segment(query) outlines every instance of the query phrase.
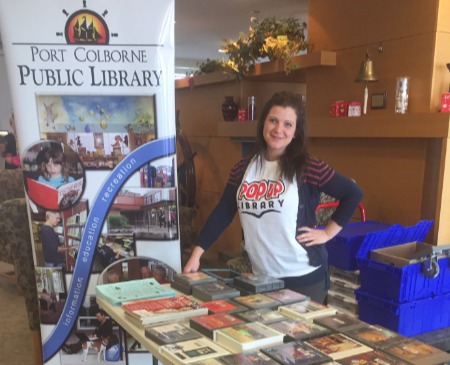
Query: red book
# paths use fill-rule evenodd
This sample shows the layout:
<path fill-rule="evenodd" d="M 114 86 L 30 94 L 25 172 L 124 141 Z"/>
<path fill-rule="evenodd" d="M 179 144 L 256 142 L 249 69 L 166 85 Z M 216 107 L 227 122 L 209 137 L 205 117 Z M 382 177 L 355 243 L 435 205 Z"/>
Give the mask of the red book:
<path fill-rule="evenodd" d="M 226 313 L 217 313 L 219 314 L 214 314 L 192 318 L 190 320 L 190 327 L 198 331 L 208 337 L 213 339 L 213 333 L 216 329 L 228 327 L 237 324 L 244 323 L 244 321 L 230 314 Z"/>
<path fill-rule="evenodd" d="M 213 300 L 215 301 L 211 301 L 202 303 L 202 307 L 203 306 L 209 309 L 209 314 L 223 313 L 222 312 L 234 313 L 247 310 L 247 308 L 239 305 L 236 303 L 232 303 L 226 300 Z"/>

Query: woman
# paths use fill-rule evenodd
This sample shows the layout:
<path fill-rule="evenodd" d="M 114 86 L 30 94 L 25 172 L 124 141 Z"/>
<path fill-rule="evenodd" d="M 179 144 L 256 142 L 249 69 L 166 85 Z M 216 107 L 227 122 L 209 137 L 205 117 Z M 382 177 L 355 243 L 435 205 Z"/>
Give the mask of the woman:
<path fill-rule="evenodd" d="M 86 361 L 87 354 L 90 347 L 95 347 L 98 351 L 98 360 L 100 360 L 101 354 L 105 353 L 106 349 L 109 344 L 109 341 L 113 334 L 113 327 L 111 319 L 106 317 L 106 313 L 102 310 L 97 310 L 96 317 L 98 321 L 98 325 L 90 337 L 84 336 L 78 336 L 82 342 L 82 347 L 83 351 L 81 360 Z"/>
<path fill-rule="evenodd" d="M 242 160 L 232 168 L 225 190 L 218 204 L 209 217 L 198 239 L 199 245 L 194 248 L 190 258 L 184 268 L 183 272 L 196 272 L 199 268 L 201 255 L 208 249 L 231 222 L 236 212 L 239 212 L 246 248 L 255 274 L 264 274 L 285 280 L 285 287 L 302 293 L 319 302 L 324 302 L 329 285 L 329 277 L 326 250 L 324 244 L 336 235 L 350 219 L 362 198 L 362 191 L 354 182 L 335 171 L 328 164 L 308 155 L 306 147 L 306 128 L 303 103 L 300 96 L 289 92 L 280 92 L 274 94 L 264 106 L 258 122 L 255 149 L 252 155 Z M 339 206 L 324 229 L 315 229 L 315 209 L 318 204 L 321 191 L 340 200 Z"/>

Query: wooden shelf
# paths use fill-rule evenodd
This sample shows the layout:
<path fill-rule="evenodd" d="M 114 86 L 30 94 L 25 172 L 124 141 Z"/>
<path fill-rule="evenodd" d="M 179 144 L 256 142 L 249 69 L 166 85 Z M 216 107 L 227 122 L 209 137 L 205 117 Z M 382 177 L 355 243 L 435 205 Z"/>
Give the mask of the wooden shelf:
<path fill-rule="evenodd" d="M 309 118 L 308 123 L 308 136 L 311 138 L 448 138 L 450 134 L 449 122 L 450 114 L 444 113 L 415 113 L 417 114 L 368 116 L 333 118 L 329 117 L 317 118 Z M 217 129 L 218 136 L 239 139 L 250 139 L 255 137 L 257 122 L 219 122 Z"/>
<path fill-rule="evenodd" d="M 336 66 L 336 53 L 329 51 L 321 51 L 319 52 L 313 52 L 308 54 L 296 56 L 291 58 L 291 63 L 298 66 L 298 67 L 286 76 L 285 61 L 276 61 L 257 63 L 249 72 L 244 79 L 250 81 L 300 82 L 306 82 L 305 70 L 314 67 Z M 175 81 L 175 88 L 179 89 L 209 85 L 228 82 L 237 81 L 234 77 L 222 72 L 212 73 L 183 78 Z"/>

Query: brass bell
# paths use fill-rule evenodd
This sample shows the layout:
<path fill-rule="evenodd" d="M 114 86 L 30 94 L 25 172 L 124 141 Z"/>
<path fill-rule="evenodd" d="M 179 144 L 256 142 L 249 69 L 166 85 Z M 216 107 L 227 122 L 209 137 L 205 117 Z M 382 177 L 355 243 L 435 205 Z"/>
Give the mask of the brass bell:
<path fill-rule="evenodd" d="M 366 51 L 366 59 L 362 62 L 361 63 L 359 72 L 355 80 L 355 82 L 373 82 L 378 81 L 378 77 L 376 75 L 374 71 L 373 64 L 372 60 L 370 59 L 368 51 Z"/>

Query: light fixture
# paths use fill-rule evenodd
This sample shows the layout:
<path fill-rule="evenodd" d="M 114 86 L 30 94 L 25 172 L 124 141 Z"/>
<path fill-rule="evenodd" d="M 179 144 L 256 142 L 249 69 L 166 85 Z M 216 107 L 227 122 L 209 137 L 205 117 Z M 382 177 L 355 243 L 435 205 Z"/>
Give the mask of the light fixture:
<path fill-rule="evenodd" d="M 374 70 L 373 62 L 370 58 L 369 54 L 369 50 L 367 48 L 366 52 L 366 56 L 365 61 L 361 62 L 360 69 L 354 81 L 357 82 L 362 82 L 366 83 L 364 94 L 363 114 L 367 114 L 368 92 L 368 88 L 367 83 L 374 82 L 378 81 L 378 78 Z M 383 50 L 381 43 L 378 47 L 378 51 L 380 54 Z"/>

